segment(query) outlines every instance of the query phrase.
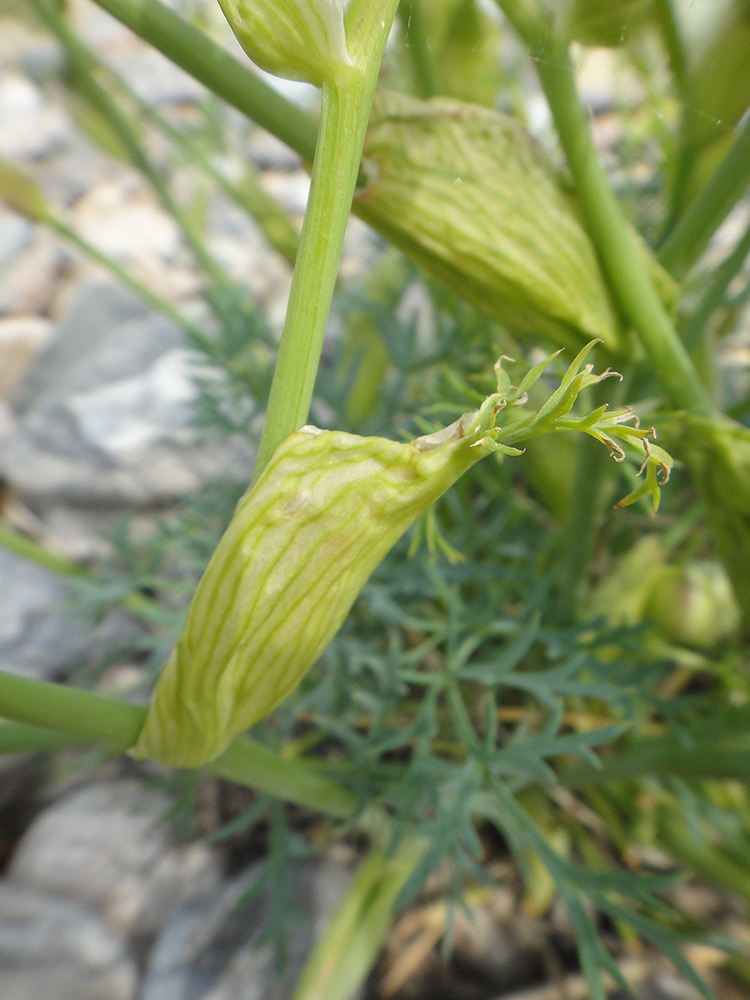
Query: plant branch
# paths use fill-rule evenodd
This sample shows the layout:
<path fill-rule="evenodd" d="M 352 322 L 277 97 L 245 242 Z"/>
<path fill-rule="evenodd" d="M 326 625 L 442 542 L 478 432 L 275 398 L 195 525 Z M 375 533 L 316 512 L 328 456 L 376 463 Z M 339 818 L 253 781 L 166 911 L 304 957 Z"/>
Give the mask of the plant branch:
<path fill-rule="evenodd" d="M 256 480 L 279 444 L 290 434 L 302 427 L 307 420 L 356 182 L 368 119 L 383 50 L 397 6 L 397 0 L 386 0 L 370 5 L 355 0 L 348 13 L 348 45 L 354 66 L 344 67 L 323 86 L 323 106 L 308 203 L 302 230 L 288 307 L 254 473 Z"/>
<path fill-rule="evenodd" d="M 103 63 L 77 38 L 77 47 L 91 66 L 106 75 L 109 79 L 138 109 L 142 115 L 176 146 L 184 152 L 189 162 L 197 166 L 215 181 L 222 190 L 240 207 L 246 210 L 258 223 L 267 239 L 293 267 L 298 243 L 298 234 L 286 211 L 262 186 L 257 169 L 249 162 L 244 163 L 241 183 L 233 183 L 215 166 L 201 145 L 184 132 L 172 125 L 155 107 L 133 90 L 127 82 L 110 67 Z"/>
<path fill-rule="evenodd" d="M 415 80 L 420 96 L 426 100 L 439 94 L 439 88 L 435 64 L 431 50 L 423 8 L 422 0 L 402 0 L 399 9 L 399 18 L 401 22 L 405 46 L 410 56 Z"/>
<path fill-rule="evenodd" d="M 293 149 L 308 163 L 313 161 L 317 129 L 314 119 L 284 97 L 200 30 L 194 27 L 158 0 L 94 0 L 97 4 L 228 103 Z"/>
<path fill-rule="evenodd" d="M 50 210 L 43 219 L 45 223 L 78 248 L 92 260 L 101 265 L 145 302 L 174 322 L 192 339 L 198 344 L 207 345 L 208 339 L 204 331 L 168 302 L 133 276 L 114 259 L 87 241 L 64 221 Z"/>
<path fill-rule="evenodd" d="M 680 218 L 660 248 L 658 256 L 663 266 L 680 281 L 698 260 L 716 231 L 732 209 L 747 191 L 750 184 L 750 115 L 746 115 L 745 121 L 737 133 L 733 143 L 708 181 Z"/>
<path fill-rule="evenodd" d="M 589 234 L 598 252 L 613 291 L 624 314 L 638 335 L 673 406 L 709 416 L 713 411 L 710 399 L 652 283 L 645 263 L 600 163 L 590 131 L 587 114 L 578 96 L 567 42 L 555 35 L 551 24 L 537 5 L 516 0 L 497 0 L 528 48 L 546 95 L 574 182 Z"/>
<path fill-rule="evenodd" d="M 0 672 L 0 715 L 14 722 L 11 731 L 0 726 L 0 745 L 28 751 L 91 743 L 105 744 L 114 753 L 124 752 L 136 742 L 147 712 L 146 708 L 66 686 Z M 248 738 L 238 736 L 223 755 L 207 765 L 206 769 L 220 776 L 308 808 L 339 818 L 351 818 L 356 810 L 356 798 L 347 790 L 326 778 L 303 761 L 283 758 Z"/>
<path fill-rule="evenodd" d="M 82 92 L 116 132 L 132 162 L 147 179 L 166 211 L 172 216 L 194 256 L 215 286 L 222 287 L 230 284 L 225 271 L 206 248 L 204 240 L 190 219 L 173 197 L 162 174 L 152 161 L 138 134 L 110 94 L 95 78 L 96 61 L 47 0 L 30 0 L 36 12 L 61 43 L 76 75 L 76 82 Z"/>
<path fill-rule="evenodd" d="M 697 346 L 703 336 L 705 328 L 713 312 L 722 305 L 728 287 L 743 265 L 750 252 L 750 225 L 733 251 L 719 266 L 712 275 L 710 283 L 682 332 L 682 339 L 687 349 L 691 350 Z"/>

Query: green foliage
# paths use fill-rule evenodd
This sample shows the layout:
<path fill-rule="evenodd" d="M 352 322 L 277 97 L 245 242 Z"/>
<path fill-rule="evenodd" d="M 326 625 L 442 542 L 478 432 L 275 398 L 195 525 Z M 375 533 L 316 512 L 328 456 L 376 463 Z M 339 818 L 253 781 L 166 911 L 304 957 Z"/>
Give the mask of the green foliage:
<path fill-rule="evenodd" d="M 719 151 L 714 118 L 737 121 L 748 100 L 742 87 L 725 87 L 746 42 L 745 5 L 729 0 L 715 39 L 732 41 L 723 66 L 712 43 L 694 51 L 671 2 L 630 0 L 610 5 L 503 0 L 506 24 L 468 0 L 412 0 L 399 42 L 386 57 L 386 77 L 432 98 L 440 75 L 455 101 L 384 92 L 377 97 L 354 209 L 413 259 L 390 249 L 361 286 L 341 282 L 335 307 L 340 322 L 315 373 L 338 257 L 349 201 L 341 170 L 354 185 L 369 94 L 326 91 L 314 191 L 323 190 L 299 242 L 288 220 L 254 188 L 247 197 L 215 170 L 210 153 L 227 145 L 207 104 L 191 137 L 181 136 L 98 64 L 55 9 L 33 1 L 72 63 L 90 123 L 118 122 L 117 135 L 176 221 L 206 279 L 215 328 L 206 333 L 177 315 L 199 356 L 195 428 L 204 438 L 239 433 L 254 440 L 271 395 L 268 424 L 280 441 L 304 422 L 313 383 L 326 430 L 304 438 L 306 475 L 348 474 L 344 444 L 381 463 L 340 517 L 332 504 L 317 511 L 328 532 L 361 520 L 381 544 L 347 589 L 325 641 L 300 651 L 295 622 L 276 653 L 275 669 L 294 677 L 257 712 L 243 714 L 189 765 L 212 756 L 253 719 L 256 757 L 283 779 L 280 795 L 309 806 L 323 781 L 338 803 L 321 838 L 365 832 L 373 843 L 357 880 L 296 994 L 342 1000 L 373 959 L 393 906 L 413 900 L 441 862 L 452 869 L 454 903 L 470 882 L 486 880 L 481 829 L 490 823 L 516 857 L 532 898 L 548 902 L 550 876 L 568 907 L 592 999 L 603 1000 L 602 970 L 623 981 L 600 936 L 602 919 L 654 942 L 708 996 L 679 949 L 687 935 L 702 936 L 669 905 L 673 880 L 633 869 L 638 847 L 659 847 L 686 868 L 749 898 L 747 665 L 725 579 L 710 558 L 720 557 L 748 622 L 749 514 L 747 400 L 736 400 L 731 418 L 717 413 L 690 353 L 714 360 L 713 332 L 730 333 L 747 301 L 745 232 L 717 269 L 693 277 L 693 290 L 677 286 L 710 237 L 747 185 L 746 125 L 698 197 L 692 198 Z M 247 624 L 225 587 L 254 580 L 232 556 L 247 536 L 270 575 L 283 567 L 269 530 L 234 513 L 239 487 L 219 484 L 173 510 L 136 543 L 126 522 L 113 539 L 113 557 L 90 573 L 19 542 L 13 547 L 67 575 L 87 613 L 121 602 L 146 626 L 128 652 L 154 681 L 179 636 L 191 597 L 222 537 L 229 538 L 197 594 L 219 593 L 232 636 L 199 607 L 194 629 L 234 652 Z M 263 224 L 269 240 L 299 265 L 281 350 L 245 288 L 228 281 L 207 250 L 202 226 L 180 205 L 152 148 L 154 131 Z M 311 156 L 310 122 L 251 83 L 256 78 L 153 0 L 100 0 L 223 96 Z M 570 33 L 583 42 L 623 43 L 620 56 L 645 75 L 669 53 L 672 80 L 646 87 L 644 120 L 628 112 L 612 176 L 606 178 L 578 99 L 567 44 Z M 315 82 L 345 73 L 348 58 L 377 75 L 370 39 L 388 34 L 376 4 L 353 3 L 342 38 L 341 9 L 333 3 L 279 7 L 288 37 L 264 25 L 265 62 L 287 71 L 310 55 Z M 213 839 L 264 823 L 269 851 L 255 888 L 273 884 L 270 934 L 282 951 L 290 903 L 288 859 L 308 849 L 267 776 L 260 780 L 233 741 L 221 772 L 265 791 Z M 422 459 L 454 445 L 471 459 L 400 518 L 389 517 L 404 490 L 377 495 L 397 456 Z M 573 184 L 517 120 L 493 108 L 517 106 L 527 49 L 547 92 Z M 1 710 L 11 718 L 0 735 L 3 749 L 64 746 L 76 737 L 26 725 L 50 725 L 56 689 L 45 689 L 43 718 L 0 683 Z M 632 219 L 653 239 L 663 218 L 675 223 L 659 257 L 632 229 L 612 193 L 639 142 L 647 142 L 651 174 L 628 191 Z M 11 205 L 75 239 L 26 175 L 0 164 L 1 193 Z M 266 441 L 260 452 L 269 474 L 248 497 L 251 508 L 267 487 L 282 504 L 295 501 Z M 283 580 L 295 608 L 324 602 L 292 561 Z M 248 649 L 230 696 L 258 704 L 258 688 L 238 683 L 262 658 Z M 189 827 L 196 782 L 193 775 L 179 778 L 175 806 Z M 618 462 L 594 462 L 579 435 L 595 438 Z M 191 706 L 203 739 L 210 683 Z M 299 49 L 321 13 L 323 48 Z M 189 705 L 175 695 L 164 714 L 172 724 Z M 662 495 L 673 462 L 657 434 L 684 464 Z M 605 834 L 580 820 L 581 807 L 601 818 Z M 683 104 L 663 122 L 670 86 Z M 410 295 L 422 302 L 422 314 L 403 318 Z M 620 389 L 608 379 L 613 356 L 624 378 Z M 241 5 L 229 11 L 233 21 L 259 12 Z M 211 657 L 199 657 L 198 671 L 217 672 Z M 141 287 L 142 295 L 167 313 L 172 308 Z M 640 46 L 655 45 L 659 56 L 651 63 Z M 615 512 L 601 498 L 624 496 Z M 341 973 L 325 978 L 334 955 Z M 549 354 L 563 344 L 575 358 Z M 275 454 L 287 457 L 299 435 Z"/>

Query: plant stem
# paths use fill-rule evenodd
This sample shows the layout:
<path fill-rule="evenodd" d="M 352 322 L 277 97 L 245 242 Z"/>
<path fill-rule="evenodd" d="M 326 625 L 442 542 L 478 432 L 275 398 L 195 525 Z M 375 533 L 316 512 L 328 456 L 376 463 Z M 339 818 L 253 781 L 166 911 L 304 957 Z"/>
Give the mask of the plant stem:
<path fill-rule="evenodd" d="M 734 141 L 721 162 L 699 194 L 689 205 L 660 248 L 658 256 L 663 266 L 680 281 L 698 260 L 708 244 L 709 240 L 750 185 L 750 116 L 747 116 Z"/>
<path fill-rule="evenodd" d="M 723 303 L 727 288 L 743 265 L 750 251 L 750 226 L 746 231 L 732 252 L 713 273 L 710 284 L 704 293 L 682 333 L 683 342 L 689 351 L 698 345 L 704 334 L 705 327 L 714 311 Z"/>
<path fill-rule="evenodd" d="M 387 0 L 367 6 L 355 0 L 348 14 L 348 46 L 354 67 L 342 67 L 338 74 L 323 86 L 323 103 L 318 141 L 312 172 L 311 185 L 282 336 L 254 473 L 256 480 L 280 443 L 289 435 L 304 425 L 307 419 L 361 157 L 363 144 L 382 53 L 397 5 L 397 0 Z"/>
<path fill-rule="evenodd" d="M 49 570 L 58 575 L 67 576 L 86 576 L 86 571 L 81 566 L 69 560 L 51 553 L 40 544 L 0 523 L 0 547 Z"/>
<path fill-rule="evenodd" d="M 557 560 L 558 576 L 555 593 L 555 609 L 558 619 L 565 624 L 571 621 L 579 604 L 588 569 L 593 555 L 601 518 L 602 487 L 611 459 L 601 444 L 584 434 L 580 439 L 576 456 L 575 473 L 570 509 L 561 542 L 561 551 Z"/>
<path fill-rule="evenodd" d="M 134 103 L 142 115 L 157 128 L 173 143 L 183 151 L 190 163 L 196 165 L 216 182 L 221 189 L 237 204 L 248 212 L 258 223 L 267 239 L 285 258 L 293 266 L 295 260 L 299 236 L 287 213 L 277 201 L 263 189 L 257 170 L 248 162 L 244 163 L 241 184 L 233 183 L 215 166 L 200 144 L 175 127 L 147 101 L 134 91 L 124 79 L 112 69 L 99 61 L 89 49 L 79 43 L 80 47 L 93 67 L 106 74 L 116 87 Z"/>
<path fill-rule="evenodd" d="M 298 759 L 285 759 L 246 737 L 237 737 L 230 746 L 219 758 L 207 765 L 204 769 L 221 777 L 253 788 L 257 790 L 339 819 L 351 819 L 356 812 L 357 800 L 352 793 L 320 774 L 312 767 Z"/>
<path fill-rule="evenodd" d="M 295 151 L 307 162 L 312 162 L 315 150 L 317 126 L 311 117 L 285 98 L 200 30 L 194 27 L 158 0 L 94 0 L 97 4 L 232 106 L 270 132 Z"/>
<path fill-rule="evenodd" d="M 587 114 L 578 96 L 567 42 L 554 34 L 551 26 L 538 6 L 517 0 L 497 0 L 529 49 L 549 104 L 574 182 L 589 234 L 598 252 L 613 291 L 624 314 L 638 335 L 673 406 L 701 415 L 711 415 L 713 411 L 710 399 L 650 279 L 645 261 L 629 228 L 599 160 L 590 131 Z"/>
<path fill-rule="evenodd" d="M 208 344 L 208 338 L 201 328 L 195 324 L 168 302 L 129 273 L 115 260 L 88 242 L 60 218 L 50 212 L 44 218 L 45 223 L 77 247 L 92 260 L 101 265 L 145 302 L 174 322 L 192 339 L 198 344 L 204 345 Z"/>
<path fill-rule="evenodd" d="M 674 7 L 674 0 L 653 0 L 653 22 L 657 25 L 668 55 L 670 69 L 680 91 L 682 89 L 686 68 L 686 56 L 684 44 L 676 19 Z"/>
<path fill-rule="evenodd" d="M 91 743 L 105 744 L 114 752 L 124 752 L 136 742 L 147 712 L 146 708 L 61 685 L 0 672 L 0 714 L 14 721 L 14 728 L 6 731 L 0 724 L 0 746 L 28 751 Z M 308 808 L 339 818 L 349 818 L 354 815 L 357 803 L 352 793 L 321 775 L 299 759 L 289 760 L 274 754 L 259 744 L 244 737 L 238 737 L 224 754 L 205 768 L 212 773 Z"/>
<path fill-rule="evenodd" d="M 174 219 L 191 251 L 214 285 L 221 287 L 230 284 L 225 271 L 207 249 L 204 241 L 193 222 L 174 199 L 164 178 L 152 161 L 137 132 L 104 87 L 100 85 L 93 74 L 97 64 L 87 49 L 79 40 L 47 0 L 31 0 L 33 7 L 49 29 L 54 33 L 61 43 L 76 75 L 76 82 L 89 101 L 102 115 L 116 132 L 133 163 L 147 179 L 165 209 Z"/>
<path fill-rule="evenodd" d="M 429 844 L 424 840 L 405 838 L 391 856 L 383 846 L 376 844 L 360 864 L 354 879 L 345 893 L 326 930 L 318 940 L 296 985 L 292 1000 L 343 1000 L 357 994 L 383 946 L 393 921 L 393 910 L 400 892 L 426 851 Z"/>
<path fill-rule="evenodd" d="M 439 94 L 439 86 L 424 15 L 422 0 L 402 0 L 399 9 L 399 17 L 404 37 L 404 45 L 410 55 L 416 84 L 421 97 L 428 99 Z"/>
<path fill-rule="evenodd" d="M 3 717 L 34 726 L 50 728 L 84 740 L 106 743 L 118 751 L 126 749 L 134 744 L 139 734 L 146 712 L 145 708 L 62 685 L 18 676 L 0 671 L 0 713 Z"/>
<path fill-rule="evenodd" d="M 27 753 L 33 753 L 52 750 L 59 750 L 90 745 L 91 741 L 85 737 L 77 737 L 51 729 L 30 725 L 20 722 L 1 722 L 0 727 L 0 754 Z"/>

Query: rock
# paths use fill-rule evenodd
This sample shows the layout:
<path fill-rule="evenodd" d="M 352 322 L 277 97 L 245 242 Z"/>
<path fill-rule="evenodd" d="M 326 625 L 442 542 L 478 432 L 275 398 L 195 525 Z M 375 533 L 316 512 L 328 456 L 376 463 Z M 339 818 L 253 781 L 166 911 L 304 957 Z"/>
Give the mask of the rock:
<path fill-rule="evenodd" d="M 68 209 L 92 189 L 105 182 L 113 173 L 123 169 L 121 165 L 115 164 L 106 152 L 87 135 L 75 130 L 71 136 L 64 149 L 57 154 L 34 163 L 34 176 L 46 195 L 48 201 L 58 209 Z"/>
<path fill-rule="evenodd" d="M 67 254 L 52 233 L 37 228 L 32 244 L 13 258 L 0 274 L 0 316 L 12 314 L 29 315 L 46 313 L 56 291 L 58 279 L 65 265 Z"/>
<path fill-rule="evenodd" d="M 9 399 L 31 361 L 50 337 L 53 326 L 49 320 L 38 317 L 16 317 L 0 319 L 0 398 Z"/>
<path fill-rule="evenodd" d="M 299 169 L 293 172 L 285 171 L 267 171 L 263 176 L 263 183 L 269 194 L 277 200 L 285 210 L 293 215 L 303 216 L 306 207 L 310 184 L 310 178 L 306 171 Z"/>
<path fill-rule="evenodd" d="M 21 529 L 31 533 L 41 545 L 61 556 L 75 562 L 84 563 L 111 559 L 114 551 L 111 540 L 122 520 L 122 511 L 117 510 L 74 507 L 64 504 L 45 505 L 42 518 L 31 513 L 27 507 L 17 502 L 11 509 L 11 518 Z"/>
<path fill-rule="evenodd" d="M 109 926 L 140 941 L 155 935 L 175 908 L 214 890 L 219 882 L 219 864 L 213 852 L 204 844 L 176 844 L 166 823 L 159 822 L 170 805 L 170 798 L 133 779 L 99 782 L 68 795 L 39 814 L 19 843 L 9 868 L 9 881 L 15 886 L 55 893 L 86 905 L 105 917 Z"/>
<path fill-rule="evenodd" d="M 0 461 L 6 479 L 23 498 L 38 508 L 63 502 L 89 506 L 150 506 L 169 503 L 195 491 L 207 482 L 227 479 L 248 482 L 253 458 L 248 444 L 240 438 L 200 444 L 189 426 L 189 406 L 196 394 L 189 375 L 191 364 L 187 351 L 176 349 L 166 353 L 138 376 L 113 381 L 99 388 L 74 393 L 30 412 L 6 439 Z M 145 332 L 164 322 L 158 320 L 140 325 Z"/>
<path fill-rule="evenodd" d="M 196 105 L 204 99 L 206 90 L 198 81 L 151 47 L 139 46 L 124 53 L 122 58 L 115 60 L 114 64 L 117 71 L 135 92 L 154 106 L 173 105 Z"/>
<path fill-rule="evenodd" d="M 209 248 L 229 276 L 246 287 L 254 302 L 265 308 L 273 307 L 276 302 L 287 299 L 291 281 L 291 270 L 286 262 L 276 252 L 269 252 L 269 247 L 254 220 L 227 198 L 219 196 L 212 199 L 210 221 L 211 235 L 208 242 Z"/>
<path fill-rule="evenodd" d="M 46 101 L 42 91 L 27 78 L 19 73 L 11 71 L 2 74 L 0 78 L 0 156 L 9 159 L 27 161 L 51 154 L 64 146 L 70 134 L 71 128 L 69 119 L 62 109 Z"/>
<path fill-rule="evenodd" d="M 65 63 L 61 48 L 52 37 L 18 20 L 3 18 L 0 30 L 0 69 L 7 70 L 12 69 L 29 78 L 36 84 L 43 85 L 63 74 Z"/>
<path fill-rule="evenodd" d="M 131 293 L 111 282 L 98 280 L 87 283 L 75 289 L 59 324 L 55 335 L 27 371 L 23 380 L 13 396 L 14 409 L 22 413 L 34 402 L 52 391 L 58 391 L 61 383 L 119 327 L 132 320 L 146 316 L 149 310 Z"/>
<path fill-rule="evenodd" d="M 181 233 L 175 221 L 158 203 L 156 197 L 136 170 L 124 169 L 85 193 L 70 211 L 71 226 L 88 242 L 124 266 L 138 279 L 170 301 L 197 294 L 202 288 L 202 280 L 182 242 Z"/>
<path fill-rule="evenodd" d="M 294 172 L 301 168 L 300 155 L 293 150 L 275 136 L 260 127 L 255 127 L 246 146 L 246 154 L 259 170 L 266 170 Z"/>
<path fill-rule="evenodd" d="M 395 924 L 384 949 L 379 968 L 379 985 L 384 996 L 413 997 L 448 997 L 458 1000 L 511 994 L 515 998 L 526 997 L 525 988 L 544 979 L 544 952 L 548 944 L 544 926 L 540 920 L 520 913 L 518 889 L 502 886 L 473 904 L 466 900 L 467 909 L 457 908 L 452 916 L 453 926 L 450 956 L 441 955 L 440 943 L 446 927 L 447 906 L 444 901 L 427 901 L 404 912 Z"/>
<path fill-rule="evenodd" d="M 34 231 L 33 224 L 25 218 L 10 211 L 0 208 L 0 271 L 13 262 L 19 254 L 25 250 L 32 242 Z"/>
<path fill-rule="evenodd" d="M 0 549 L 0 670 L 38 679 L 58 678 L 70 668 L 84 662 L 101 647 L 114 646 L 133 636 L 136 626 L 123 612 L 111 611 L 103 621 L 94 628 L 86 619 L 74 617 L 66 608 L 72 594 L 63 578 L 6 550 Z"/>
<path fill-rule="evenodd" d="M 131 304 L 124 308 L 121 293 L 107 292 L 102 301 L 94 288 L 78 297 L 49 345 L 32 366 L 14 399 L 22 414 L 0 447 L 0 470 L 22 499 L 39 511 L 64 504 L 113 509 L 125 505 L 147 507 L 170 502 L 196 490 L 208 482 L 225 480 L 242 483 L 250 479 L 252 448 L 243 437 L 203 443 L 191 426 L 192 405 L 197 395 L 192 355 L 186 348 L 181 330 L 158 314 L 145 314 Z M 121 321 L 130 309 L 136 316 L 128 322 Z"/>
<path fill-rule="evenodd" d="M 693 985 L 683 978 L 671 972 L 660 972 L 642 986 L 638 992 L 638 1000 L 701 1000 L 701 994 Z"/>
<path fill-rule="evenodd" d="M 20 837 L 32 820 L 38 809 L 39 798 L 43 793 L 43 786 L 48 777 L 46 761 L 38 755 L 8 753 L 0 755 L 0 868 L 4 869 Z"/>
<path fill-rule="evenodd" d="M 276 974 L 274 946 L 270 943 L 258 945 L 269 915 L 269 889 L 265 888 L 249 902 L 239 905 L 256 880 L 259 869 L 253 868 L 220 887 L 210 895 L 177 910 L 165 926 L 153 949 L 142 989 L 141 1000 L 281 1000 L 292 995 L 293 987 L 314 941 L 321 935 L 349 882 L 350 876 L 347 867 L 331 861 L 296 863 L 290 875 L 295 899 L 288 928 L 286 969 L 281 977 Z"/>
<path fill-rule="evenodd" d="M 138 979 L 135 961 L 128 953 L 124 941 L 105 926 L 101 919 L 79 904 L 0 880 L 0 980 L 3 1000 L 128 1000 L 134 998 Z"/>

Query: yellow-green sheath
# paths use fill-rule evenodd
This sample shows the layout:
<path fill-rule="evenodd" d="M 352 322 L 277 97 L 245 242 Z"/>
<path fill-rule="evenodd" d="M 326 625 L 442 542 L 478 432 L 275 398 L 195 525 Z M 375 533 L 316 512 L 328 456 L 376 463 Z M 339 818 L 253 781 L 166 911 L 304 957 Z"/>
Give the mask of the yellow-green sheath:
<path fill-rule="evenodd" d="M 500 397 L 491 395 L 480 408 L 439 433 L 405 443 L 307 427 L 285 439 L 251 491 L 243 498 L 197 589 L 181 635 L 157 685 L 145 725 L 132 754 L 183 767 L 197 767 L 219 756 L 235 736 L 275 708 L 298 684 L 337 632 L 366 580 L 404 531 L 474 463 L 497 447 L 491 433 Z"/>

